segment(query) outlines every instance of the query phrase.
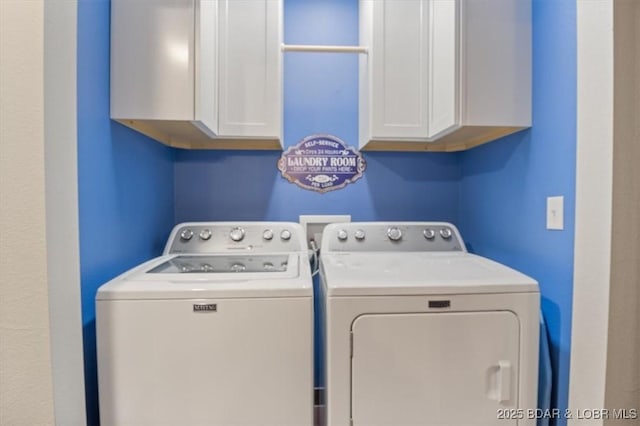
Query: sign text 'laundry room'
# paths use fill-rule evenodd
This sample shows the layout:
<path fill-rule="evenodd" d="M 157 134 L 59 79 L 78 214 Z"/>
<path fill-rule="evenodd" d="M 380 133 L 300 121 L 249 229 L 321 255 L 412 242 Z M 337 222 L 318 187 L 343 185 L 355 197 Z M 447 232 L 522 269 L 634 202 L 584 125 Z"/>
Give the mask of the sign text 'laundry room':
<path fill-rule="evenodd" d="M 330 135 L 312 135 L 305 138 L 284 152 L 278 162 L 278 168 L 284 178 L 304 189 L 316 191 L 323 193 L 329 191 L 340 189 L 360 178 L 366 167 L 366 163 L 361 154 L 354 148 L 348 146 L 338 137 Z"/>

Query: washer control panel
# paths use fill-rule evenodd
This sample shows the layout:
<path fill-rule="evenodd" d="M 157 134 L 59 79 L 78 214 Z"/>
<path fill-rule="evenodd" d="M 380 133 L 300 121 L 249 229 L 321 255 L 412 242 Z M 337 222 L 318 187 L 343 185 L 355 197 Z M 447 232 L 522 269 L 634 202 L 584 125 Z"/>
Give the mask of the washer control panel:
<path fill-rule="evenodd" d="M 453 251 L 466 251 L 463 241 L 456 227 L 450 223 L 440 222 L 399 222 L 395 223 L 379 222 L 353 222 L 349 223 L 335 223 L 325 227 L 322 239 L 322 252 L 332 251 L 345 252 L 404 251 L 410 252 L 419 251 L 448 252 Z"/>
<path fill-rule="evenodd" d="M 192 253 L 201 254 L 205 253 L 244 252 L 248 251 L 262 253 L 295 252 L 302 251 L 306 252 L 303 229 L 298 223 L 280 222 L 191 222 L 177 225 L 173 230 L 165 247 L 164 254 L 183 253 Z"/>

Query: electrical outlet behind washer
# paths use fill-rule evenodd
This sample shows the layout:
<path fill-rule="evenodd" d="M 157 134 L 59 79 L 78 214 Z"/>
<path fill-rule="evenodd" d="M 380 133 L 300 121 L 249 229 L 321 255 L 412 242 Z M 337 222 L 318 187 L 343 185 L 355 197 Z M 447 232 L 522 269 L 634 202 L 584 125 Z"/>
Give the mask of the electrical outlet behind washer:
<path fill-rule="evenodd" d="M 351 215 L 299 215 L 299 221 L 306 233 L 306 241 L 310 248 L 310 241 L 314 240 L 318 248 L 321 247 L 322 233 L 325 226 L 332 223 L 338 223 L 351 222 Z"/>

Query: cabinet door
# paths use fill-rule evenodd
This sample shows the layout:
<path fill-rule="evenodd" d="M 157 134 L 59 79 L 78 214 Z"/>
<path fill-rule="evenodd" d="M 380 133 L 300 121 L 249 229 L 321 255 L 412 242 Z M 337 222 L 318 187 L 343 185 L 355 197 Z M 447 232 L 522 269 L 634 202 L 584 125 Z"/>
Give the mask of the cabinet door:
<path fill-rule="evenodd" d="M 194 120 L 193 78 L 194 64 L 194 52 L 192 48 L 194 35 L 193 19 L 194 13 L 194 5 L 192 0 L 111 0 L 111 55 L 110 62 L 111 117 L 115 119 L 148 120 Z"/>
<path fill-rule="evenodd" d="M 394 0 L 373 0 L 372 27 L 372 35 L 369 62 L 369 71 L 371 75 L 371 121 L 373 138 L 424 138 L 427 133 L 428 81 L 428 26 L 428 2 L 421 0 L 398 1 Z"/>
<path fill-rule="evenodd" d="M 424 140 L 445 130 L 456 124 L 458 99 L 457 35 L 458 31 L 456 0 L 363 0 L 363 19 L 371 22 L 363 22 L 364 33 L 362 42 L 370 45 L 368 66 L 370 92 L 368 108 L 372 139 Z"/>
<path fill-rule="evenodd" d="M 458 34 L 459 30 L 456 0 L 431 0 L 429 16 L 429 86 L 428 95 L 429 99 L 428 138 L 433 138 L 440 134 L 452 129 L 458 123 L 459 95 L 459 47 Z"/>
<path fill-rule="evenodd" d="M 219 6 L 219 137 L 256 137 L 279 138 L 281 131 L 281 100 L 282 96 L 281 83 L 281 31 L 282 0 L 221 0 Z"/>
<path fill-rule="evenodd" d="M 195 51 L 199 53 L 195 55 L 195 119 L 192 123 L 196 126 L 210 138 L 216 137 L 218 130 L 218 62 L 217 58 L 218 52 L 218 5 L 216 0 L 201 0 L 196 2 Z"/>
<path fill-rule="evenodd" d="M 519 321 L 512 312 L 465 312 L 458 313 L 377 314 L 360 316 L 353 324 L 352 385 L 352 417 L 354 426 L 411 426 L 415 425 L 436 426 L 475 426 L 516 425 L 516 420 L 499 420 L 497 410 L 518 407 Z"/>

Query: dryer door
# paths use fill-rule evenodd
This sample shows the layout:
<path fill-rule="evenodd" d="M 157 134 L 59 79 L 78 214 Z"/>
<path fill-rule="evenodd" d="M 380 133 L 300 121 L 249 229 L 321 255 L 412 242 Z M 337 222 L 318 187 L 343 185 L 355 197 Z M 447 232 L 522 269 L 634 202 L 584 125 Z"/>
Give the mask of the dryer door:
<path fill-rule="evenodd" d="M 353 339 L 352 366 L 352 417 L 354 426 L 410 426 L 421 425 L 438 426 L 515 425 L 518 421 L 498 419 L 499 409 L 517 408 L 519 359 L 519 321 L 515 314 L 506 311 L 486 312 L 392 314 L 363 315 L 355 320 L 352 326 Z"/>

